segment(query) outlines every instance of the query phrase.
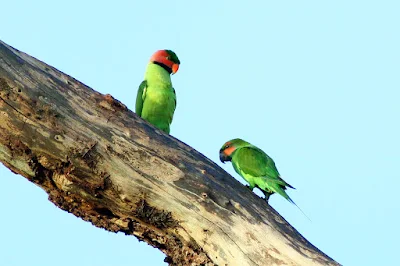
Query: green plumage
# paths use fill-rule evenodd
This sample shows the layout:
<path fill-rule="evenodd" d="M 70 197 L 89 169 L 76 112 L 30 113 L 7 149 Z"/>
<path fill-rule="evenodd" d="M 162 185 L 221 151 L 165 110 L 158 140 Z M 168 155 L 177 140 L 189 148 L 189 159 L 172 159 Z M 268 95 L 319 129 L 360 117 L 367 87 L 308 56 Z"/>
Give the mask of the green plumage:
<path fill-rule="evenodd" d="M 249 183 L 249 187 L 252 191 L 256 187 L 262 190 L 266 197 L 267 200 L 272 193 L 277 193 L 289 201 L 294 203 L 285 191 L 287 187 L 294 188 L 281 178 L 273 160 L 265 152 L 253 145 L 241 139 L 234 139 L 224 144 L 220 151 L 221 161 L 231 161 L 235 171 Z M 226 154 L 229 150 L 230 154 Z"/>
<path fill-rule="evenodd" d="M 152 62 L 150 62 L 147 67 L 145 75 L 145 80 L 140 84 L 136 100 L 136 113 L 141 117 L 161 130 L 167 133 L 170 133 L 170 125 L 172 122 L 173 116 L 176 106 L 176 96 L 175 91 L 172 85 L 170 74 L 169 72 L 159 65 Z"/>

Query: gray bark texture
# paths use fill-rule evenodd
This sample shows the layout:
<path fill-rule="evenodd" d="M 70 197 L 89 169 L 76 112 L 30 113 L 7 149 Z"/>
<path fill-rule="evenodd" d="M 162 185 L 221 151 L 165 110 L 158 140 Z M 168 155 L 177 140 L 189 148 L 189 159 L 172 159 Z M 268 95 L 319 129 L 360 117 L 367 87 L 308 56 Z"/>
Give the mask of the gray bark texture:
<path fill-rule="evenodd" d="M 0 161 L 15 173 L 23 176 L 46 191 L 50 201 L 60 208 L 98 227 L 114 232 L 123 232 L 128 235 L 132 235 L 165 253 L 165 261 L 171 265 L 339 265 L 307 241 L 271 207 L 263 200 L 247 189 L 213 162 L 189 146 L 149 125 L 112 96 L 100 94 L 71 77 L 44 63 L 0 41 Z M 131 95 L 135 97 L 136 90 L 132 88 Z"/>

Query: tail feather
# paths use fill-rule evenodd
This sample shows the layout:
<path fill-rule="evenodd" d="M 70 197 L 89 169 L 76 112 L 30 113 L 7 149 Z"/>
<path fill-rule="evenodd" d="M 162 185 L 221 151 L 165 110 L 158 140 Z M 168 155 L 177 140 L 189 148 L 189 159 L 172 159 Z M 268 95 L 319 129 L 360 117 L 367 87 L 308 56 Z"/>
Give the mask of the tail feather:
<path fill-rule="evenodd" d="M 286 190 L 286 187 L 293 188 L 291 189 L 296 189 L 296 188 L 289 184 L 285 181 L 279 176 L 279 178 L 278 176 L 279 180 L 284 184 L 281 185 L 285 186 L 285 188 Z"/>
<path fill-rule="evenodd" d="M 297 189 L 296 188 L 285 182 L 287 184 L 285 186 L 293 189 Z"/>
<path fill-rule="evenodd" d="M 311 222 L 311 220 L 302 210 L 288 195 L 288 199 L 287 200 L 296 206 L 308 220 Z"/>
<path fill-rule="evenodd" d="M 276 182 L 276 180 L 267 180 L 267 181 L 264 188 L 261 189 L 263 189 L 268 188 L 265 190 L 270 190 L 276 193 L 277 193 L 283 197 L 291 203 L 295 205 L 303 214 L 309 221 L 311 221 L 310 219 L 302 210 L 289 196 L 282 187 L 282 186 L 281 182 Z M 285 182 L 289 187 L 294 188 L 292 187 Z M 284 182 L 283 179 L 282 181 Z"/>

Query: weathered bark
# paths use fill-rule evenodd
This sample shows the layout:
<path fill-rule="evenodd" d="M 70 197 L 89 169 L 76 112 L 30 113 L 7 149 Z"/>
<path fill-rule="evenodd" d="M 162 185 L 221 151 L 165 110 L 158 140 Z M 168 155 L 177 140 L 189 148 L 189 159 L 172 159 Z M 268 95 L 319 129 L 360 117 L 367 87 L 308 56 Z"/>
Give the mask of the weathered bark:
<path fill-rule="evenodd" d="M 59 207 L 97 226 L 113 232 L 121 231 L 129 235 L 133 235 L 159 249 L 167 255 L 166 261 L 175 265 L 339 265 L 306 240 L 273 209 L 214 163 L 192 148 L 154 128 L 139 118 L 122 104 L 109 95 L 103 95 L 55 69 L 1 42 L 0 44 L 0 161 L 14 172 L 22 175 L 42 188 L 49 194 L 49 200 Z"/>

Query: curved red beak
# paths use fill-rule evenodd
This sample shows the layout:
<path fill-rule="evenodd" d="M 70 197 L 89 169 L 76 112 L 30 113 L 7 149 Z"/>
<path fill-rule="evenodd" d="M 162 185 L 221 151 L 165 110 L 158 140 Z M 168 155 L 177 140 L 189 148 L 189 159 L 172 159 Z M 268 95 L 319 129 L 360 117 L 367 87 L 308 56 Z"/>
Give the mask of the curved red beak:
<path fill-rule="evenodd" d="M 171 70 L 172 70 L 172 74 L 174 74 L 178 71 L 179 67 L 179 64 L 173 64 Z"/>

